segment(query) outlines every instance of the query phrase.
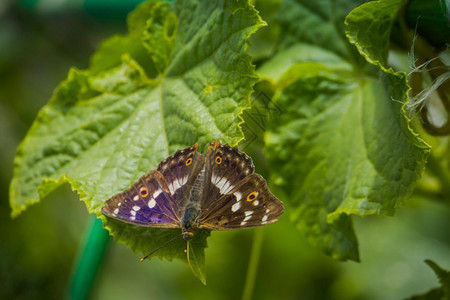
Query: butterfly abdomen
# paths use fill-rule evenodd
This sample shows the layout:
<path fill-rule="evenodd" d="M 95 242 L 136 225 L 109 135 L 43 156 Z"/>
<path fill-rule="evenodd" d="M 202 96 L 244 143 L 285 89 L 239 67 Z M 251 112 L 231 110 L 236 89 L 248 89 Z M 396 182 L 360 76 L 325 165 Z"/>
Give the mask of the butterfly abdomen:
<path fill-rule="evenodd" d="M 197 221 L 199 212 L 199 208 L 197 204 L 193 203 L 189 203 L 186 208 L 183 216 L 181 222 L 182 235 L 184 240 L 189 240 L 193 237 L 194 233 L 197 228 Z"/>

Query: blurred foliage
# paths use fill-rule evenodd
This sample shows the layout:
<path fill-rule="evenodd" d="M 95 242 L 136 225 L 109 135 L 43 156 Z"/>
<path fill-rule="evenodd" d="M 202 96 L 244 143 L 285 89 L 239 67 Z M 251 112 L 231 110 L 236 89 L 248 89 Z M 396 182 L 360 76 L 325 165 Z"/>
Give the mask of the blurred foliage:
<path fill-rule="evenodd" d="M 125 19 L 97 19 L 80 11 L 58 11 L 57 13 L 30 11 L 11 1 L 1 1 L 0 6 L 0 124 L 1 128 L 0 161 L 2 165 L 0 172 L 0 299 L 59 299 L 65 294 L 78 246 L 87 222 L 88 215 L 85 206 L 71 190 L 68 185 L 62 186 L 38 206 L 33 207 L 17 219 L 12 220 L 8 197 L 9 183 L 12 176 L 13 160 L 17 146 L 26 133 L 40 108 L 49 100 L 56 85 L 66 77 L 67 71 L 71 66 L 88 67 L 89 57 L 103 37 L 125 30 Z"/>
<path fill-rule="evenodd" d="M 8 187 L 12 174 L 12 163 L 16 148 L 30 126 L 38 111 L 49 99 L 55 86 L 64 79 L 70 66 L 87 68 L 89 56 L 98 45 L 99 41 L 112 33 L 125 31 L 125 20 L 95 19 L 83 12 L 72 13 L 64 12 L 43 15 L 34 11 L 26 12 L 20 7 L 7 3 L 0 7 L 0 125 L 2 129 L 2 142 L 0 146 L 0 161 L 3 167 L 0 173 L 0 299 L 60 299 L 66 292 L 77 249 L 80 245 L 88 216 L 85 205 L 81 203 L 67 185 L 60 187 L 39 204 L 31 207 L 17 219 L 11 220 L 8 199 Z M 430 159 L 434 163 L 421 180 L 415 194 L 393 218 L 366 217 L 354 219 L 362 263 L 341 263 L 334 261 L 307 243 L 286 216 L 280 222 L 264 228 L 264 238 L 254 293 L 254 299 L 399 299 L 423 293 L 436 285 L 436 277 L 422 261 L 430 258 L 447 271 L 450 266 L 450 239 L 448 232 L 450 221 L 449 194 L 445 193 L 447 181 L 440 175 L 448 162 L 448 138 L 429 137 L 426 132 L 419 131 L 436 150 Z M 140 255 L 136 255 L 122 245 L 112 244 L 94 286 L 92 299 L 122 299 L 131 295 L 136 299 L 235 299 L 242 296 L 254 230 L 232 232 L 213 232 L 208 241 L 207 256 L 208 286 L 203 286 L 183 263 L 154 260 L 144 263 L 139 262 Z M 248 147 L 257 166 L 264 169 L 264 162 L 257 164 L 259 151 Z M 261 57 L 267 54 L 272 47 L 266 44 L 266 50 Z"/>
<path fill-rule="evenodd" d="M 440 287 L 431 290 L 425 294 L 411 297 L 410 300 L 431 299 L 429 300 L 436 299 L 450 299 L 450 272 L 442 269 L 435 262 L 431 260 L 425 260 L 425 262 L 436 274 L 438 278 L 441 285 Z"/>

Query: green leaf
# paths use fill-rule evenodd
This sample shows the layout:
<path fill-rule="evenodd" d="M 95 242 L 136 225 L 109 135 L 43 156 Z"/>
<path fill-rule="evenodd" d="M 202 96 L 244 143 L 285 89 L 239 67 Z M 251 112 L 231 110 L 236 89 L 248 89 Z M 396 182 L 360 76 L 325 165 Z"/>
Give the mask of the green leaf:
<path fill-rule="evenodd" d="M 92 55 L 89 70 L 91 74 L 96 74 L 102 71 L 108 70 L 122 63 L 122 56 L 126 54 L 138 63 L 143 69 L 148 77 L 153 78 L 157 77 L 158 73 L 155 65 L 142 41 L 143 36 L 145 32 L 147 21 L 151 17 L 154 12 L 155 7 L 162 5 L 157 2 L 146 2 L 141 4 L 138 8 L 130 13 L 127 18 L 128 29 L 129 33 L 126 35 L 115 35 L 102 42 L 98 50 Z"/>
<path fill-rule="evenodd" d="M 305 234 L 310 243 L 320 248 L 329 255 L 338 260 L 359 260 L 358 244 L 350 215 L 393 215 L 411 193 L 423 169 L 429 148 L 411 129 L 403 105 L 408 101 L 407 96 L 408 87 L 405 74 L 383 68 L 379 69 L 361 61 L 344 41 L 344 28 L 333 25 L 334 20 L 327 9 L 320 5 L 307 8 L 319 16 L 331 19 L 330 24 L 319 26 L 307 26 L 302 20 L 306 5 L 287 1 L 286 16 L 299 32 L 289 27 L 284 29 L 289 38 L 284 39 L 284 47 L 258 69 L 262 76 L 272 82 L 276 90 L 271 104 L 281 108 L 284 113 L 269 120 L 265 139 L 270 181 L 291 212 L 290 216 L 299 230 Z M 336 11 L 338 19 L 342 19 L 347 6 Z M 300 31 L 303 27 L 312 28 L 313 34 Z M 383 37 L 373 35 L 372 39 L 379 41 Z M 314 41 L 313 35 L 320 37 Z M 327 46 L 324 37 L 330 42 Z M 364 27 L 364 21 L 358 25 Z"/>
<path fill-rule="evenodd" d="M 350 48 L 346 39 L 344 29 L 344 20 L 348 13 L 357 6 L 365 2 L 364 0 L 338 1 L 321 0 L 315 1 L 287 0 L 255 0 L 255 7 L 260 11 L 263 18 L 269 25 L 258 32 L 252 37 L 252 42 L 251 53 L 256 55 L 256 59 L 270 58 L 293 46 L 306 45 L 323 51 L 330 52 L 349 61 L 358 61 L 359 59 L 357 52 Z"/>
<path fill-rule="evenodd" d="M 251 107 L 243 111 L 242 117 L 244 121 L 242 128 L 245 138 L 239 145 L 239 149 L 244 151 L 251 156 L 255 166 L 258 166 L 258 173 L 262 173 L 262 169 L 264 162 L 253 155 L 255 151 L 261 152 L 261 150 L 264 144 L 263 138 L 266 130 L 268 119 L 275 115 L 279 115 L 284 112 L 278 108 L 271 105 L 274 89 L 272 85 L 267 81 L 259 81 L 254 87 L 254 92 L 251 97 Z M 256 162 L 260 160 L 260 164 Z"/>
<path fill-rule="evenodd" d="M 284 50 L 280 51 L 276 55 L 266 62 L 258 69 L 258 73 L 262 78 L 275 82 L 279 80 L 284 73 L 286 73 L 291 66 L 298 63 L 304 62 L 308 63 L 315 62 L 323 64 L 332 69 L 352 71 L 353 67 L 350 63 L 328 49 L 324 49 L 318 46 L 301 43 L 297 43 Z"/>
<path fill-rule="evenodd" d="M 431 260 L 425 260 L 425 261 L 433 270 L 436 274 L 439 279 L 439 281 L 441 284 L 441 288 L 443 291 L 447 299 L 450 299 L 450 272 L 443 269 L 439 267 L 436 263 Z"/>
<path fill-rule="evenodd" d="M 443 269 L 439 267 L 436 263 L 431 260 L 424 260 L 433 270 L 436 274 L 442 287 L 432 289 L 425 294 L 421 295 L 417 295 L 408 299 L 413 300 L 433 300 L 450 299 L 450 272 Z"/>
<path fill-rule="evenodd" d="M 192 271 L 201 281 L 206 286 L 206 274 L 205 261 L 204 248 L 206 248 L 206 237 L 209 236 L 209 232 L 202 230 L 200 230 L 197 234 L 192 240 L 187 243 L 187 256 L 188 262 Z"/>
<path fill-rule="evenodd" d="M 251 47 L 249 48 L 249 52 L 255 62 L 268 58 L 273 54 L 274 50 L 277 45 L 277 42 L 280 38 L 280 32 L 281 34 L 280 26 L 274 19 L 279 9 L 282 0 L 254 0 L 255 7 L 258 11 L 263 20 L 271 25 L 260 29 L 251 38 Z"/>
<path fill-rule="evenodd" d="M 172 12 L 169 3 L 158 2 L 154 5 L 150 17 L 147 22 L 143 37 L 143 43 L 149 52 L 152 59 L 155 63 L 159 73 L 163 74 L 170 62 L 170 56 L 173 49 L 175 38 L 177 35 L 177 25 L 178 19 L 175 13 Z"/>
<path fill-rule="evenodd" d="M 302 63 L 293 66 L 280 81 L 280 89 L 274 97 L 274 102 L 285 109 L 283 116 L 273 120 L 266 135 L 266 151 L 271 169 L 271 180 L 286 192 L 286 201 L 291 204 L 291 218 L 307 236 L 311 243 L 318 246 L 335 258 L 342 260 L 349 259 L 358 260 L 357 242 L 349 215 L 355 214 L 362 216 L 377 214 L 392 215 L 410 193 L 423 168 L 428 148 L 408 129 L 408 120 L 401 114 L 406 95 L 407 85 L 404 77 L 382 75 L 380 79 L 367 76 L 356 81 L 351 74 L 344 71 L 339 73 L 318 63 Z"/>
<path fill-rule="evenodd" d="M 92 59 L 90 69 L 85 71 L 72 69 L 67 78 L 56 90 L 51 100 L 40 112 L 17 152 L 13 178 L 10 188 L 10 201 L 13 216 L 17 216 L 29 205 L 37 202 L 63 183 L 68 181 L 86 204 L 90 213 L 95 212 L 117 241 L 125 244 L 136 252 L 146 254 L 172 237 L 181 234 L 180 230 L 151 229 L 130 225 L 106 218 L 100 213 L 105 200 L 129 187 L 145 173 L 157 166 L 159 162 L 177 150 L 199 142 L 201 151 L 209 141 L 219 139 L 234 146 L 243 138 L 240 114 L 247 105 L 253 85 L 257 79 L 250 57 L 246 52 L 249 36 L 263 24 L 256 12 L 246 1 L 213 1 L 203 2 L 192 0 L 173 3 L 153 2 L 143 4 L 128 18 L 130 33 L 124 36 L 115 36 L 105 41 Z M 204 260 L 207 235 L 198 233 L 192 242 L 197 274 L 204 282 Z M 180 239 L 154 254 L 168 259 L 176 258 L 186 261 L 186 243 Z"/>
<path fill-rule="evenodd" d="M 373 64 L 380 64 L 380 66 L 386 66 L 389 48 L 389 41 L 392 25 L 399 11 L 404 4 L 406 0 L 381 0 L 379 1 L 372 1 L 356 8 L 349 14 L 345 20 L 346 28 L 346 34 L 350 42 L 355 45 L 362 56 L 369 62 Z"/>

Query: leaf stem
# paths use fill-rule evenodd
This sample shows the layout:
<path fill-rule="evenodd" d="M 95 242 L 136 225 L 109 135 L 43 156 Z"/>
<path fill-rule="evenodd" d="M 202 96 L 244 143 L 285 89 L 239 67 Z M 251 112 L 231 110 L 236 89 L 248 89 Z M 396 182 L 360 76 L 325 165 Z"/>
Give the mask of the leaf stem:
<path fill-rule="evenodd" d="M 109 239 L 109 234 L 103 227 L 101 220 L 92 215 L 89 224 L 84 233 L 83 239 L 79 247 L 77 257 L 75 261 L 71 276 L 69 289 L 67 292 L 66 299 L 76 300 L 89 298 L 90 291 L 102 262 Z"/>
<path fill-rule="evenodd" d="M 248 267 L 244 289 L 242 296 L 242 300 L 248 300 L 252 299 L 254 287 L 258 270 L 262 245 L 264 237 L 264 228 L 257 228 L 254 232 L 252 247 L 250 255 L 250 259 Z"/>

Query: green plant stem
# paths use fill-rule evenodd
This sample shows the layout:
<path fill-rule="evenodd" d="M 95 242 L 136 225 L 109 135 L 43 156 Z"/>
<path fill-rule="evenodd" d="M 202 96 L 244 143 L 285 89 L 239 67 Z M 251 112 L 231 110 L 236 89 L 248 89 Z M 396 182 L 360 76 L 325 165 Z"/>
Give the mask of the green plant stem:
<path fill-rule="evenodd" d="M 264 229 L 262 228 L 255 229 L 250 256 L 250 259 L 248 267 L 244 289 L 242 296 L 242 300 L 248 300 L 252 299 L 254 287 L 258 270 L 262 245 L 264 236 Z"/>
<path fill-rule="evenodd" d="M 75 261 L 70 282 L 70 286 L 67 292 L 66 299 L 76 300 L 81 299 L 88 299 L 90 291 L 102 262 L 109 239 L 109 234 L 103 227 L 101 220 L 92 215 L 90 221 L 78 250 L 78 255 Z"/>

